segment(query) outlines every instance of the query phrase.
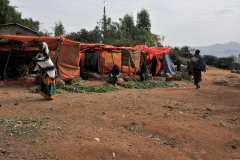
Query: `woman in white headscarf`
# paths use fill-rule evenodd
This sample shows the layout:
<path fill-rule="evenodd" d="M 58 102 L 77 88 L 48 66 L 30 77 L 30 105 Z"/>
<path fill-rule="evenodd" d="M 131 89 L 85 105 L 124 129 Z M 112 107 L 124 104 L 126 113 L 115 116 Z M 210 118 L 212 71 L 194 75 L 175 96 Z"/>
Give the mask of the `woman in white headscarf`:
<path fill-rule="evenodd" d="M 34 69 L 34 71 L 40 70 L 40 74 L 38 78 L 40 84 L 40 88 L 39 93 L 41 95 L 47 99 L 51 100 L 55 97 L 56 91 L 56 83 L 55 76 L 56 78 L 55 71 L 55 67 L 53 63 L 50 58 L 49 53 L 48 45 L 44 42 L 42 42 L 39 46 L 40 51 L 34 59 L 36 61 L 36 65 Z"/>

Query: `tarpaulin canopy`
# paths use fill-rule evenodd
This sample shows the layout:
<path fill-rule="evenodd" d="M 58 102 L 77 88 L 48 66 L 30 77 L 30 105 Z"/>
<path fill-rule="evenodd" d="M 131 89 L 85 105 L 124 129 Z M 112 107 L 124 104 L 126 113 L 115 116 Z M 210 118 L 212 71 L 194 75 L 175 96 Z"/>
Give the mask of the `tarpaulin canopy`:
<path fill-rule="evenodd" d="M 27 36 L 7 35 L 0 35 L 0 46 L 0 52 L 6 52 L 11 50 L 12 49 L 20 51 L 23 53 L 27 53 L 29 52 L 36 53 L 40 50 L 39 49 L 35 44 L 37 44 L 43 42 L 47 42 L 50 53 L 50 56 L 56 67 L 57 67 L 60 79 L 67 80 L 71 79 L 75 77 L 78 77 L 80 73 L 79 64 L 80 57 L 79 50 L 80 46 L 79 48 L 80 43 L 78 42 L 66 39 L 61 35 L 61 36 L 54 37 L 36 36 Z M 15 43 L 6 43 L 6 42 L 7 41 L 12 41 Z M 5 43 L 1 43 L 2 42 L 4 42 L 5 40 Z M 18 44 L 21 43 L 21 45 Z"/>
<path fill-rule="evenodd" d="M 138 46 L 134 46 L 140 48 L 141 51 L 144 52 L 151 54 L 153 57 L 153 55 L 157 57 L 158 58 L 162 59 L 164 54 L 170 54 L 171 48 L 155 47 L 148 47 L 144 45 L 140 45 Z"/>
<path fill-rule="evenodd" d="M 170 54 L 170 48 L 156 47 L 148 47 L 144 45 L 138 45 L 134 47 L 120 47 L 98 43 L 82 43 L 66 39 L 61 35 L 56 37 L 34 36 L 28 36 L 6 35 L 0 35 L 0 51 L 2 52 L 6 52 L 13 49 L 28 53 L 31 52 L 35 53 L 39 51 L 38 47 L 35 45 L 27 45 L 30 44 L 37 44 L 41 42 L 47 42 L 50 52 L 50 56 L 52 60 L 58 69 L 59 74 L 61 79 L 65 80 L 73 78 L 80 75 L 80 71 L 79 66 L 80 60 L 82 60 L 89 51 L 98 53 L 98 68 L 99 72 L 104 73 L 108 72 L 114 64 L 118 65 L 122 72 L 127 73 L 134 72 L 139 66 L 142 61 L 142 52 L 147 58 L 149 60 L 154 56 L 156 56 L 158 60 L 157 70 L 158 72 L 161 67 L 160 59 L 162 59 L 164 54 Z M 14 41 L 15 46 L 10 43 L 1 43 L 5 40 Z M 23 44 L 19 46 L 19 42 Z M 84 60 L 82 61 L 84 64 Z"/>

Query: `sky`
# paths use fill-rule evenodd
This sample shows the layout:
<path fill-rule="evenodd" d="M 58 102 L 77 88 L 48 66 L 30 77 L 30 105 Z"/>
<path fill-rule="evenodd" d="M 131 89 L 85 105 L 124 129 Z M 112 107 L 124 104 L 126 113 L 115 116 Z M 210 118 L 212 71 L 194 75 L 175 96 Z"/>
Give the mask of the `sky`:
<path fill-rule="evenodd" d="M 151 23 L 151 32 L 158 35 L 166 37 L 163 42 L 163 46 L 179 47 L 186 46 L 209 46 L 217 43 L 224 44 L 231 42 L 236 42 L 240 43 L 240 0 L 104 0 L 41 0 L 41 2 L 36 0 L 10 0 L 10 5 L 16 6 L 18 11 L 22 13 L 22 18 L 31 18 L 42 23 L 41 28 L 45 28 L 50 32 L 52 32 L 56 22 L 61 21 L 67 33 L 80 31 L 82 29 L 93 30 L 97 26 L 97 22 L 103 17 L 103 9 L 105 4 L 106 10 L 106 16 L 111 18 L 115 22 L 119 22 L 119 18 L 123 18 L 125 14 L 129 13 L 133 15 L 136 24 L 137 14 L 141 9 L 145 9 L 149 12 Z"/>

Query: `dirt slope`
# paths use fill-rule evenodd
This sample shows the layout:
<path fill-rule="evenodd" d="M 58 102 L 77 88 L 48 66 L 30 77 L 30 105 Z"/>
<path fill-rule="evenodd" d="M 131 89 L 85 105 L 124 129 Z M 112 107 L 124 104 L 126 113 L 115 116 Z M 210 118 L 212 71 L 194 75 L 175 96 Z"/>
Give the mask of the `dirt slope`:
<path fill-rule="evenodd" d="M 113 92 L 97 94 L 99 93 L 82 94 L 70 93 L 60 94 L 52 101 L 44 101 L 40 95 L 30 93 L 28 87 L 16 86 L 8 86 L 0 89 L 0 159 L 25 159 L 29 160 L 42 159 L 52 160 L 59 159 L 63 160 L 108 159 L 141 159 L 145 160 L 174 159 L 197 159 L 240 159 L 240 98 L 239 100 L 240 91 L 237 85 L 240 81 L 239 75 L 222 70 L 211 68 L 207 72 L 203 74 L 203 81 L 200 89 L 196 90 L 191 82 L 178 81 L 180 88 L 158 88 L 147 90 L 123 89 Z M 227 81 L 223 84 L 218 82 Z"/>

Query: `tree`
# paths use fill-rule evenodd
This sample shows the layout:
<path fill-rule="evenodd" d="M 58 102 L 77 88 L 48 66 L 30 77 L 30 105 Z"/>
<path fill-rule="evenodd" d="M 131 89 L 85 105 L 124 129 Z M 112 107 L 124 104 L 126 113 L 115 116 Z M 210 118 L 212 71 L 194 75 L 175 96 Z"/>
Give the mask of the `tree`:
<path fill-rule="evenodd" d="M 10 6 L 9 4 L 9 0 L 1 0 L 0 3 L 0 24 L 13 23 L 18 23 L 33 30 L 37 32 L 39 31 L 39 27 L 40 23 L 39 21 L 33 21 L 32 18 L 22 18 L 21 12 L 19 12 L 15 9 L 18 7 L 14 6 Z"/>
<path fill-rule="evenodd" d="M 240 63 L 240 52 L 238 55 L 238 63 Z"/>
<path fill-rule="evenodd" d="M 144 9 L 141 10 L 141 11 L 137 13 L 137 25 L 136 25 L 138 29 L 144 29 L 149 31 L 151 30 L 151 26 L 150 17 L 148 11 Z"/>
<path fill-rule="evenodd" d="M 131 38 L 132 40 L 134 30 L 135 28 L 133 16 L 127 13 L 123 18 L 121 21 L 122 29 L 126 30 L 124 31 L 126 35 L 124 36 Z"/>
<path fill-rule="evenodd" d="M 217 64 L 218 58 L 216 56 L 210 55 L 204 55 L 204 59 L 207 65 L 214 66 L 215 66 L 216 62 Z"/>
<path fill-rule="evenodd" d="M 40 22 L 38 21 L 33 21 L 33 19 L 31 18 L 24 18 L 24 20 L 23 18 L 21 22 L 19 22 L 19 23 L 24 26 L 25 26 L 33 30 L 38 32 L 39 30 Z"/>
<path fill-rule="evenodd" d="M 3 24 L 7 23 L 7 16 L 9 5 L 10 1 L 9 3 L 9 0 L 1 0 L 0 3 L 0 24 Z"/>
<path fill-rule="evenodd" d="M 65 35 L 65 31 L 66 32 L 62 23 L 60 19 L 58 22 L 55 22 L 55 26 L 53 27 L 54 35 L 57 36 L 61 35 Z"/>

